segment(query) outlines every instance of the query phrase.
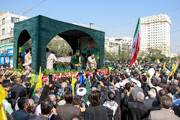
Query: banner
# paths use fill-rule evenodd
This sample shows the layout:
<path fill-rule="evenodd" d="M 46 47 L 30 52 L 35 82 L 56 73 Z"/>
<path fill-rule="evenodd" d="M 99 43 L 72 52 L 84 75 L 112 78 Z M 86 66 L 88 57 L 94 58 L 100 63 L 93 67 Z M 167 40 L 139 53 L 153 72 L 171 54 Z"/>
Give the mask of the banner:
<path fill-rule="evenodd" d="M 6 98 L 8 94 L 6 90 L 5 90 L 1 84 L 0 85 L 0 96 L 1 94 L 0 101 L 0 120 L 7 120 L 6 114 L 3 106 L 3 103 L 2 103 L 5 98 Z"/>

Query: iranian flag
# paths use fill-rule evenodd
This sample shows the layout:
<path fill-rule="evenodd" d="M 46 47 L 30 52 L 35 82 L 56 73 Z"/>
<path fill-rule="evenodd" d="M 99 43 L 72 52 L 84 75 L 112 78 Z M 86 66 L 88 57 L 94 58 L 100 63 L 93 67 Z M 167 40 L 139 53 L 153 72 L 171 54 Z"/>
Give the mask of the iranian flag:
<path fill-rule="evenodd" d="M 133 39 L 133 43 L 131 51 L 131 59 L 130 66 L 136 61 L 137 57 L 140 47 L 140 19 L 139 17 L 138 22 L 136 26 L 136 28 Z"/>

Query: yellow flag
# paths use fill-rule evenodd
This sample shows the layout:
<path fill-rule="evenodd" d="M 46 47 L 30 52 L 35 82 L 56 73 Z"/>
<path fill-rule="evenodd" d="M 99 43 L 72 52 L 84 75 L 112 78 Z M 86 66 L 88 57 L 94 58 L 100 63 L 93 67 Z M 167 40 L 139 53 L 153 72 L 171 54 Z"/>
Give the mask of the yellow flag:
<path fill-rule="evenodd" d="M 74 97 L 74 88 L 75 80 L 72 74 L 72 83 L 71 81 L 72 89 L 72 94 Z"/>
<path fill-rule="evenodd" d="M 3 104 L 1 104 L 0 107 L 0 120 L 7 120 L 6 114 L 4 108 L 3 109 Z"/>
<path fill-rule="evenodd" d="M 33 95 L 35 94 L 35 92 L 38 88 L 42 88 L 42 79 L 41 66 L 40 66 L 39 70 L 39 74 L 37 83 L 35 87 Z"/>
<path fill-rule="evenodd" d="M 176 64 L 172 70 L 167 74 L 165 75 L 169 76 L 173 76 L 176 71 L 178 66 L 179 60 L 177 60 Z"/>
<path fill-rule="evenodd" d="M 21 47 L 19 47 L 19 53 L 21 53 Z"/>
<path fill-rule="evenodd" d="M 112 67 L 108 67 L 109 69 L 110 72 L 112 69 Z"/>
<path fill-rule="evenodd" d="M 2 103 L 3 101 L 6 97 L 8 93 L 7 92 L 0 83 L 0 97 L 1 95 L 0 100 L 0 120 L 7 120 L 6 114 Z"/>
<path fill-rule="evenodd" d="M 31 88 L 33 86 L 36 81 L 36 75 L 32 74 L 31 77 L 30 84 L 31 82 Z"/>
<path fill-rule="evenodd" d="M 164 62 L 163 69 L 164 71 L 166 68 L 166 62 Z"/>

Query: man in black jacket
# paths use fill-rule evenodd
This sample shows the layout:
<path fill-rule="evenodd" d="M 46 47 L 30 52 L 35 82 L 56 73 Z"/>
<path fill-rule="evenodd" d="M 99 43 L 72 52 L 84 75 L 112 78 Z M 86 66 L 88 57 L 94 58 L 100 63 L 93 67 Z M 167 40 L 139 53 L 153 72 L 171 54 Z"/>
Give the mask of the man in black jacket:
<path fill-rule="evenodd" d="M 88 96 L 88 98 L 90 102 L 90 104 L 88 108 L 86 109 L 85 114 L 85 120 L 108 120 L 108 112 L 106 108 L 107 107 L 105 107 L 102 105 L 100 105 L 100 101 L 101 93 L 97 90 L 93 91 L 91 91 Z"/>
<path fill-rule="evenodd" d="M 19 110 L 13 112 L 12 115 L 14 118 L 14 120 L 28 120 L 29 119 L 29 115 L 27 111 L 28 105 L 29 107 L 29 102 L 28 98 L 24 97 L 23 97 L 18 100 L 18 104 Z"/>
<path fill-rule="evenodd" d="M 13 86 L 11 90 L 11 98 L 13 106 L 14 107 L 16 103 L 17 98 L 19 97 L 21 92 L 24 91 L 26 91 L 26 88 L 22 85 L 22 81 L 21 78 L 16 78 L 15 81 L 16 84 L 14 85 Z"/>
<path fill-rule="evenodd" d="M 142 92 L 138 92 L 136 96 L 135 97 L 135 101 L 131 102 L 128 102 L 127 107 L 128 105 L 128 114 L 129 120 L 141 120 L 148 117 L 148 111 L 146 107 L 143 103 L 144 98 L 144 94 Z M 129 93 L 128 91 L 126 99 L 128 99 Z"/>
<path fill-rule="evenodd" d="M 64 120 L 70 120 L 73 116 L 78 115 L 76 116 L 81 116 L 81 110 L 80 109 L 73 106 L 72 103 L 73 97 L 71 93 L 69 92 L 65 92 L 64 97 L 64 98 L 66 102 L 66 104 L 61 106 L 57 106 L 56 110 L 57 110 L 58 115 Z"/>

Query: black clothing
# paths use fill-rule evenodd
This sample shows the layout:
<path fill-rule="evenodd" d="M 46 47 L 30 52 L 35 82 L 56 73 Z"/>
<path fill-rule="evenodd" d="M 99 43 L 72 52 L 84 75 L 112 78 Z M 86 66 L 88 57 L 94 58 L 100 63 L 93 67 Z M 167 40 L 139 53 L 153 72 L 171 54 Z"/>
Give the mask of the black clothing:
<path fill-rule="evenodd" d="M 29 113 L 28 115 L 25 110 L 19 109 L 21 110 L 14 111 L 12 114 L 12 115 L 14 119 L 15 120 L 28 120 L 30 116 L 29 117 Z"/>
<path fill-rule="evenodd" d="M 130 119 L 131 120 L 141 120 L 148 117 L 148 111 L 145 105 L 141 102 L 134 101 L 136 102 L 128 102 L 128 115 Z"/>
<path fill-rule="evenodd" d="M 148 110 L 148 115 L 150 112 L 152 107 L 157 106 L 154 104 L 157 104 L 157 100 L 153 98 L 148 98 L 150 99 L 145 99 L 143 102 L 146 107 Z"/>
<path fill-rule="evenodd" d="M 12 105 L 13 109 L 16 103 L 17 98 L 20 97 L 20 93 L 26 92 L 26 89 L 23 85 L 19 84 L 15 84 L 15 86 L 14 84 L 11 90 L 11 97 Z"/>
<path fill-rule="evenodd" d="M 173 110 L 174 110 L 175 116 L 176 114 L 179 118 L 180 116 L 180 106 L 175 106 Z"/>
<path fill-rule="evenodd" d="M 43 87 L 43 90 L 39 100 L 39 103 L 41 103 L 41 101 L 42 101 L 46 98 L 48 98 L 49 87 L 50 86 L 46 85 Z"/>
<path fill-rule="evenodd" d="M 144 95 L 145 97 L 148 96 L 147 90 L 148 92 L 150 90 L 150 86 L 146 83 L 142 83 L 141 89 L 142 88 L 144 92 Z"/>
<path fill-rule="evenodd" d="M 97 106 L 90 106 L 86 109 L 85 114 L 85 120 L 108 120 L 108 112 L 106 108 L 107 107 L 105 107 L 101 105 Z"/>
<path fill-rule="evenodd" d="M 25 90 L 26 91 L 25 87 L 23 85 L 19 84 L 15 84 L 15 86 L 14 84 L 11 90 L 11 98 L 14 99 L 18 99 L 16 98 L 20 97 L 20 93 Z"/>

